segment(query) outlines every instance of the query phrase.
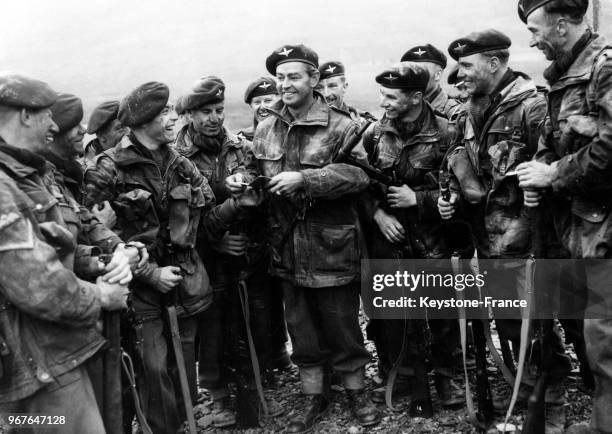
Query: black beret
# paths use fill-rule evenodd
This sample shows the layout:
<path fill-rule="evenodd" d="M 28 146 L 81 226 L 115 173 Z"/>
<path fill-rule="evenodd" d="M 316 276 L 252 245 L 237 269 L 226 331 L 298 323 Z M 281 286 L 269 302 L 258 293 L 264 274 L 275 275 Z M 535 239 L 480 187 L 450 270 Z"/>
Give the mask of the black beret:
<path fill-rule="evenodd" d="M 224 101 L 225 95 L 225 84 L 221 79 L 215 76 L 207 76 L 198 80 L 190 91 L 181 97 L 181 105 L 183 110 L 192 110 L 207 104 L 211 104 Z"/>
<path fill-rule="evenodd" d="M 49 85 L 41 81 L 17 74 L 5 74 L 0 76 L 0 105 L 7 105 L 21 108 L 36 109 L 48 108 L 54 104 L 57 98 L 57 93 L 51 89 Z"/>
<path fill-rule="evenodd" d="M 571 11 L 582 15 L 586 14 L 590 0 L 519 0 L 518 7 L 518 13 L 521 20 L 526 23 L 529 15 L 537 9 L 551 2 L 555 1 L 555 5 L 550 12 L 566 12 Z"/>
<path fill-rule="evenodd" d="M 276 75 L 276 67 L 280 64 L 290 62 L 300 62 L 308 64 L 318 69 L 318 54 L 311 49 L 301 44 L 297 45 L 289 45 L 283 46 L 276 50 L 271 54 L 270 54 L 266 60 L 266 68 L 271 75 Z"/>
<path fill-rule="evenodd" d="M 458 76 L 459 68 L 458 64 L 454 64 L 456 65 L 453 65 L 448 76 L 448 77 L 447 81 L 449 85 L 456 85 L 458 80 Z"/>
<path fill-rule="evenodd" d="M 244 95 L 244 99 L 245 103 L 250 104 L 251 100 L 255 97 L 265 95 L 274 94 L 278 95 L 277 84 L 276 79 L 269 77 L 261 77 L 250 83 L 246 90 Z"/>
<path fill-rule="evenodd" d="M 90 116 L 87 127 L 87 134 L 94 134 L 112 121 L 117 118 L 120 102 L 116 100 L 111 101 L 106 101 L 95 107 Z"/>
<path fill-rule="evenodd" d="M 473 32 L 466 36 L 453 41 L 449 46 L 448 51 L 452 58 L 457 60 L 461 57 L 464 57 L 479 53 L 496 50 L 505 49 L 509 48 L 511 46 L 511 42 L 510 38 L 501 32 L 493 29 L 488 29 L 483 31 Z"/>
<path fill-rule="evenodd" d="M 445 54 L 434 46 L 430 44 L 426 44 L 411 48 L 401 57 L 401 62 L 409 61 L 416 62 L 427 62 L 434 63 L 440 65 L 444 69 L 447 65 L 447 58 Z"/>
<path fill-rule="evenodd" d="M 417 65 L 410 65 L 412 66 L 402 68 L 401 71 L 398 69 L 387 70 L 377 76 L 375 81 L 384 87 L 394 89 L 400 89 L 426 91 L 429 79 L 429 73 L 426 69 Z"/>
<path fill-rule="evenodd" d="M 65 132 L 80 124 L 83 118 L 83 107 L 81 99 L 74 95 L 65 93 L 60 93 L 56 102 L 51 106 L 52 118 L 58 127 L 60 134 Z"/>
<path fill-rule="evenodd" d="M 344 66 L 341 62 L 337 61 L 331 61 L 323 64 L 319 67 L 320 76 L 320 80 L 326 79 L 332 77 L 345 75 L 345 70 Z"/>
<path fill-rule="evenodd" d="M 166 107 L 169 97 L 169 89 L 167 85 L 159 82 L 147 82 L 133 90 L 121 101 L 118 112 L 118 119 L 124 126 L 131 127 L 136 127 L 151 121 Z"/>

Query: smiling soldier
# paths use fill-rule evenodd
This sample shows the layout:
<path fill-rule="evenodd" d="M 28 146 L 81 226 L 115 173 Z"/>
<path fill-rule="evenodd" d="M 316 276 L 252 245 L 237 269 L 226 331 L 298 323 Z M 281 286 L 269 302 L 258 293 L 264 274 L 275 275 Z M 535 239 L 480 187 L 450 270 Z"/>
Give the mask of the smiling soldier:
<path fill-rule="evenodd" d="M 326 365 L 341 374 L 353 414 L 363 426 L 379 423 L 380 413 L 366 397 L 364 368 L 370 357 L 365 349 L 358 318 L 359 306 L 359 260 L 362 256 L 359 225 L 355 207 L 355 195 L 368 187 L 369 179 L 360 168 L 331 162 L 339 149 L 357 126 L 346 113 L 329 106 L 320 94 L 313 91 L 319 80 L 318 57 L 313 50 L 302 45 L 286 45 L 276 50 L 266 59 L 266 67 L 277 79 L 282 100 L 269 110 L 271 115 L 259 124 L 255 134 L 252 163 L 261 174 L 271 178 L 268 187 L 268 240 L 272 249 L 272 270 L 282 281 L 287 323 L 293 346 L 292 358 L 299 368 L 303 397 L 286 431 L 290 433 L 309 432 L 328 406 L 328 392 L 324 378 Z M 229 177 L 228 185 L 237 191 L 242 187 L 234 177 Z"/>

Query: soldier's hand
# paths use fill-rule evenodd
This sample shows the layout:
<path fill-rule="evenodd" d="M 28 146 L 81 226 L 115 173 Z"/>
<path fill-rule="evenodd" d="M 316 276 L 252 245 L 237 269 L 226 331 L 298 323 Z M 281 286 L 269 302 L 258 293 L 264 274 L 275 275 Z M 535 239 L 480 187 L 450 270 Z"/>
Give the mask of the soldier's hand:
<path fill-rule="evenodd" d="M 244 182 L 244 178 L 242 174 L 238 173 L 233 175 L 228 176 L 225 180 L 225 184 L 228 189 L 232 194 L 236 194 L 240 193 L 244 190 L 246 186 Z"/>
<path fill-rule="evenodd" d="M 289 196 L 297 192 L 304 187 L 305 180 L 301 172 L 282 172 L 271 178 L 267 187 L 269 193 L 278 195 Z"/>
<path fill-rule="evenodd" d="M 233 256 L 240 256 L 245 254 L 247 248 L 248 238 L 243 234 L 232 235 L 226 232 L 221 240 L 213 248 L 220 253 L 221 253 Z"/>
<path fill-rule="evenodd" d="M 387 196 L 387 200 L 391 208 L 408 208 L 417 205 L 416 194 L 410 187 L 405 184 L 399 187 L 395 186 L 389 187 Z"/>
<path fill-rule="evenodd" d="M 163 294 L 168 292 L 180 283 L 183 279 L 180 268 L 175 266 L 167 266 L 159 268 L 158 288 Z"/>
<path fill-rule="evenodd" d="M 118 283 L 122 285 L 127 285 L 132 279 L 132 275 L 130 265 L 130 258 L 125 249 L 120 246 L 115 251 L 110 262 L 105 266 L 104 270 L 105 274 L 102 275 L 103 280 L 111 284 Z"/>
<path fill-rule="evenodd" d="M 96 284 L 99 290 L 100 303 L 102 308 L 106 310 L 119 310 L 127 307 L 127 296 L 129 293 L 127 286 L 119 284 L 112 284 L 104 280 L 102 276 L 101 276 L 96 279 Z"/>
<path fill-rule="evenodd" d="M 523 191 L 524 195 L 524 202 L 525 206 L 532 208 L 537 207 L 539 206 L 541 198 L 541 194 L 539 190 L 533 189 L 526 189 Z"/>
<path fill-rule="evenodd" d="M 396 217 L 387 213 L 378 207 L 374 214 L 374 220 L 377 224 L 381 232 L 390 243 L 399 243 L 405 240 L 405 230 Z"/>
<path fill-rule="evenodd" d="M 132 266 L 132 273 L 138 274 L 142 272 L 148 263 L 149 257 L 148 251 L 145 246 L 142 242 L 132 241 L 126 244 L 126 248 L 137 249 L 138 255 L 138 260 L 136 264 Z"/>
<path fill-rule="evenodd" d="M 447 220 L 452 218 L 455 212 L 456 207 L 456 203 L 458 198 L 457 194 L 455 192 L 451 192 L 451 196 L 449 200 L 450 201 L 446 201 L 440 196 L 437 203 L 438 209 L 442 219 Z"/>
<path fill-rule="evenodd" d="M 264 195 L 263 196 L 263 191 L 254 189 L 252 187 L 248 187 L 241 193 L 234 197 L 238 205 L 242 207 L 254 207 L 258 206 L 262 203 Z"/>
<path fill-rule="evenodd" d="M 107 228 L 112 229 L 115 225 L 117 220 L 116 215 L 109 202 L 105 201 L 101 204 L 94 204 L 91 210 L 92 214 Z"/>
<path fill-rule="evenodd" d="M 519 182 L 519 186 L 523 189 L 546 188 L 551 186 L 554 177 L 556 164 L 549 165 L 535 161 L 528 161 L 530 162 L 525 162 L 518 165 L 516 171 Z"/>

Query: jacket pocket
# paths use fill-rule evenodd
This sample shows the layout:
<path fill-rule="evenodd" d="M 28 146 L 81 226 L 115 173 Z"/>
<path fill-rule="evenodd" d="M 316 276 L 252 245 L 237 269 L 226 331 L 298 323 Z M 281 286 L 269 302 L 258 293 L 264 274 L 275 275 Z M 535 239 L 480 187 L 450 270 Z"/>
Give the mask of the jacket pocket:
<path fill-rule="evenodd" d="M 121 238 L 126 241 L 130 241 L 137 240 L 149 245 L 153 243 L 156 239 L 159 231 L 159 222 L 150 192 L 137 188 L 118 195 L 112 206 L 116 209 L 118 227 L 121 229 Z"/>
<path fill-rule="evenodd" d="M 282 172 L 283 161 L 284 153 L 279 143 L 273 143 L 256 137 L 254 144 L 253 152 L 259 163 L 262 174 L 263 175 L 271 177 L 276 175 Z"/>
<path fill-rule="evenodd" d="M 169 223 L 170 237 L 172 244 L 182 247 L 192 248 L 195 244 L 201 208 L 205 207 L 206 201 L 201 188 L 194 188 L 188 184 L 181 184 L 173 187 L 169 194 L 170 198 L 169 205 Z"/>
<path fill-rule="evenodd" d="M 297 243 L 298 255 L 308 254 L 310 258 L 310 268 L 314 274 L 343 274 L 356 273 L 358 270 L 358 250 L 356 233 L 356 229 L 354 225 L 333 225 L 321 223 L 308 222 L 308 239 Z M 302 243 L 308 243 L 307 247 L 302 245 Z"/>

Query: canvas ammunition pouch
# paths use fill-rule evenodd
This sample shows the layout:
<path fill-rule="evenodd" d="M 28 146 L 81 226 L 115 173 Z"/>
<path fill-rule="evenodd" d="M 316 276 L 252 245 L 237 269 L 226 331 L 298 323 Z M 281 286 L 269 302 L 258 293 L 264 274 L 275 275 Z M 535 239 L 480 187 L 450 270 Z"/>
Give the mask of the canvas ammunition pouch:
<path fill-rule="evenodd" d="M 477 204 L 481 202 L 486 195 L 486 190 L 477 176 L 475 172 L 465 147 L 459 146 L 452 151 L 448 156 L 448 164 L 458 181 L 464 198 L 471 204 Z"/>

